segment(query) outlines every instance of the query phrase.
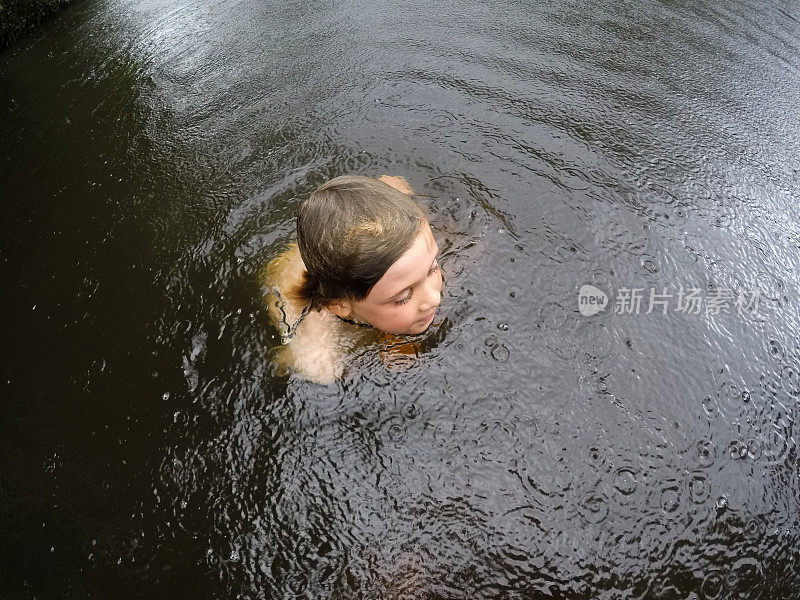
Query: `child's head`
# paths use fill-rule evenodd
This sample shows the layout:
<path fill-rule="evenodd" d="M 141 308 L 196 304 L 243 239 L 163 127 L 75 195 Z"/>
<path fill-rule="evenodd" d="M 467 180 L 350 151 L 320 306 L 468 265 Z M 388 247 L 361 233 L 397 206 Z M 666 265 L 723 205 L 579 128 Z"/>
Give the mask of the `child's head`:
<path fill-rule="evenodd" d="M 322 185 L 301 206 L 297 221 L 298 246 L 306 271 L 293 296 L 316 310 L 327 308 L 339 316 L 368 322 L 377 328 L 392 333 L 421 333 L 429 326 L 440 300 L 441 274 L 435 259 L 439 251 L 423 208 L 408 196 L 382 181 L 364 176 L 345 175 L 333 179 Z"/>

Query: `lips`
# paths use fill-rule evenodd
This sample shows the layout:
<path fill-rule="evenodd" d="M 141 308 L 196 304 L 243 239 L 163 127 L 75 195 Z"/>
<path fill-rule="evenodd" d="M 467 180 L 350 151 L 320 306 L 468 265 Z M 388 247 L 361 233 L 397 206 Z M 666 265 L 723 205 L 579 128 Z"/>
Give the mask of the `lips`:
<path fill-rule="evenodd" d="M 435 310 L 433 310 L 428 317 L 426 317 L 420 320 L 420 322 L 425 323 L 427 323 L 431 321 L 435 315 Z"/>

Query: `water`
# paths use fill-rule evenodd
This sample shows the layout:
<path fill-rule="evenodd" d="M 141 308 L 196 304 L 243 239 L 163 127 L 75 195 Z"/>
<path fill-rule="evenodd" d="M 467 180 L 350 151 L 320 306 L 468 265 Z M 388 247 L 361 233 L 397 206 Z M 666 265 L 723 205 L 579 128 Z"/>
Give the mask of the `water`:
<path fill-rule="evenodd" d="M 800 585 L 798 446 L 798 182 L 800 79 L 799 10 L 777 2 L 519 3 L 238 3 L 88 0 L 72 6 L 0 57 L 0 183 L 4 296 L 0 580 L 8 598 L 498 598 L 641 599 L 795 598 Z M 430 206 L 447 282 L 440 312 L 444 322 L 427 336 L 419 364 L 393 373 L 371 352 L 363 353 L 340 385 L 326 388 L 273 376 L 267 356 L 277 337 L 268 324 L 255 274 L 292 234 L 294 210 L 318 184 L 341 173 L 404 175 Z M 679 288 L 698 288 L 704 301 L 726 289 L 760 289 L 758 311 L 689 314 L 675 310 Z M 607 311 L 585 317 L 578 311 L 578 290 L 586 283 L 612 295 Z M 639 315 L 612 311 L 626 287 L 645 290 Z M 658 304 L 646 315 L 650 291 L 673 293 L 666 314 Z"/>

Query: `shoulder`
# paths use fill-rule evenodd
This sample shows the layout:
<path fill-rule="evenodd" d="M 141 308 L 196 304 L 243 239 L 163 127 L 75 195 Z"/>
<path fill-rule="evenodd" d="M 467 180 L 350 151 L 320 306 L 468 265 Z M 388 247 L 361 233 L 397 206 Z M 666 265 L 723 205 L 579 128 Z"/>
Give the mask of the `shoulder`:
<path fill-rule="evenodd" d="M 264 292 L 269 302 L 270 314 L 276 321 L 284 316 L 280 312 L 280 308 L 285 312 L 285 319 L 293 322 L 299 318 L 303 308 L 297 301 L 293 299 L 290 292 L 298 284 L 305 268 L 296 242 L 292 242 L 278 255 L 268 262 L 259 274 L 259 281 L 264 287 Z"/>
<path fill-rule="evenodd" d="M 286 249 L 276 256 L 269 262 L 264 270 L 264 277 L 277 278 L 281 276 L 285 277 L 290 274 L 295 274 L 299 275 L 305 269 L 299 250 L 298 242 L 292 242 L 287 245 Z"/>
<path fill-rule="evenodd" d="M 286 347 L 291 357 L 288 361 L 290 369 L 304 378 L 318 383 L 327 384 L 342 376 L 346 352 L 343 345 L 337 321 L 329 312 L 323 311 L 309 313 L 299 325 L 294 337 Z"/>

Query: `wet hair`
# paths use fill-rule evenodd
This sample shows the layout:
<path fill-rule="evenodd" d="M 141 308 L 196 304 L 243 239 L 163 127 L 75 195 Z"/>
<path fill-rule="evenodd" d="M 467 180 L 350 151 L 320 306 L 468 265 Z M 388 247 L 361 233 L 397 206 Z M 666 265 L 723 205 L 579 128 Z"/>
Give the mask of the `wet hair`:
<path fill-rule="evenodd" d="M 426 210 L 406 194 L 379 180 L 367 176 L 344 175 L 332 179 L 319 187 L 301 206 L 297 218 L 297 242 L 305 268 L 300 281 L 290 293 L 296 300 L 309 305 L 312 310 L 321 310 L 331 299 L 363 300 L 374 285 L 413 243 L 420 230 L 428 220 Z"/>

